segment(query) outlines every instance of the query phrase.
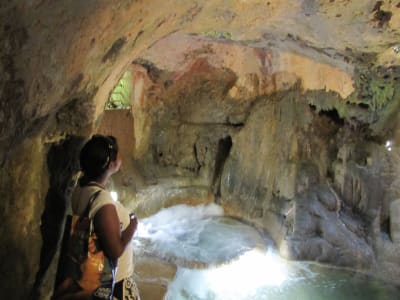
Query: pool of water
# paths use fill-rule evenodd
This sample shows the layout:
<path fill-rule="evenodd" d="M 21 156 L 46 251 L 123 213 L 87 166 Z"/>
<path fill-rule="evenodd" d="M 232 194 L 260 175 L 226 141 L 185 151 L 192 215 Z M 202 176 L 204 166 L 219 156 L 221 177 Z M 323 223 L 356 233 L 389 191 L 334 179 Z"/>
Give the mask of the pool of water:
<path fill-rule="evenodd" d="M 400 288 L 355 272 L 332 268 L 313 263 L 286 261 L 276 253 L 271 242 L 263 237 L 253 228 L 236 220 L 224 217 L 222 209 L 216 205 L 201 206 L 193 207 L 181 205 L 166 209 L 151 217 L 141 221 L 138 231 L 139 237 L 148 241 L 147 250 L 160 257 L 174 258 L 178 268 L 175 277 L 168 287 L 166 300 L 259 300 L 263 299 L 276 300 L 343 300 L 391 300 L 400 299 Z M 179 261 L 193 262 L 195 267 L 180 265 Z M 198 268 L 198 262 L 202 263 L 203 268 Z"/>
<path fill-rule="evenodd" d="M 282 275 L 281 271 L 270 268 L 263 278 L 258 265 L 254 263 L 252 268 L 245 268 L 232 266 L 228 267 L 210 268 L 206 270 L 201 270 L 180 268 L 174 280 L 169 287 L 166 299 L 171 300 L 191 299 L 214 300 L 260 300 L 264 299 L 273 300 L 337 300 L 341 299 L 386 300 L 400 299 L 400 289 L 369 277 L 354 273 L 325 268 L 317 265 L 303 263 L 287 264 L 290 273 Z"/>
<path fill-rule="evenodd" d="M 147 250 L 160 257 L 169 258 L 178 258 L 189 262 L 209 264 L 220 264 L 231 260 L 252 249 L 257 248 L 264 249 L 267 243 L 261 236 L 257 230 L 235 219 L 224 217 L 222 208 L 213 204 L 212 205 L 191 207 L 186 205 L 180 205 L 168 208 L 161 211 L 156 215 L 140 221 L 138 229 L 138 237 L 147 240 Z"/>

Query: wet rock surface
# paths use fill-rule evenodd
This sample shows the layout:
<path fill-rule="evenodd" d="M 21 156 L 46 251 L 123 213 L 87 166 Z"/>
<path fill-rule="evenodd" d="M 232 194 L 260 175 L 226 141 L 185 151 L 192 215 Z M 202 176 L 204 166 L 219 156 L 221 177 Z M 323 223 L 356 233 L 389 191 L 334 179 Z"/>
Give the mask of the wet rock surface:
<path fill-rule="evenodd" d="M 328 187 L 314 187 L 307 192 L 296 197 L 294 200 L 293 212 L 289 213 L 285 220 L 285 224 L 289 229 L 287 237 L 281 246 L 281 251 L 290 258 L 301 260 L 314 260 L 327 263 L 359 269 L 369 268 L 374 260 L 374 255 L 372 246 L 368 243 L 370 239 L 366 227 L 366 223 L 355 215 L 350 213 L 343 207 L 341 207 L 341 202 L 336 193 Z"/>

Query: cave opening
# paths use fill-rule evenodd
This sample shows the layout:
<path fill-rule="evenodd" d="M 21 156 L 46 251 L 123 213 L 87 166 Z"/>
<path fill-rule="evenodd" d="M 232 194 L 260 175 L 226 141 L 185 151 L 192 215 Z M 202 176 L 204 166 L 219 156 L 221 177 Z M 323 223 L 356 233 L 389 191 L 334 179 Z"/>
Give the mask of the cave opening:
<path fill-rule="evenodd" d="M 131 101 L 133 86 L 133 81 L 131 72 L 125 71 L 114 88 L 111 92 L 107 102 L 106 102 L 104 110 L 123 110 L 127 109 L 127 110 L 131 109 Z"/>
<path fill-rule="evenodd" d="M 111 181 L 112 195 L 114 199 L 124 200 L 123 193 L 124 188 L 134 191 L 136 187 L 134 178 L 138 178 L 134 163 L 135 143 L 135 128 L 132 104 L 133 90 L 133 81 L 132 72 L 127 69 L 122 75 L 110 93 L 102 113 L 99 119 L 96 131 L 101 134 L 114 136 L 117 140 L 119 147 L 119 151 L 123 161 L 122 166 L 118 173 L 114 175 Z"/>

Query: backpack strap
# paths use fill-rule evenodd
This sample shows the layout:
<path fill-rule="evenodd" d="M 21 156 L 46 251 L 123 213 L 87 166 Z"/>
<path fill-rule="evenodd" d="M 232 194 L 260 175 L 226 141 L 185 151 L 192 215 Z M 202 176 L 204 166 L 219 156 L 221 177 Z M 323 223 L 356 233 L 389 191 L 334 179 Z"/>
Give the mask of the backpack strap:
<path fill-rule="evenodd" d="M 92 205 L 92 204 L 96 199 L 102 190 L 99 190 L 97 191 L 90 196 L 88 203 L 84 211 L 84 212 L 81 217 L 84 218 L 84 217 L 88 217 L 89 215 L 90 209 Z"/>

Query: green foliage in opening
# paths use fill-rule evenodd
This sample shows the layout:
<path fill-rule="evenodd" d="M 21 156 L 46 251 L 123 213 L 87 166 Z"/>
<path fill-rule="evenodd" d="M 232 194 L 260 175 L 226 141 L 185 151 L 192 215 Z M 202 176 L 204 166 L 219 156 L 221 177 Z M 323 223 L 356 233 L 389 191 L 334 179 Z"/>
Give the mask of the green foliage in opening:
<path fill-rule="evenodd" d="M 372 80 L 370 84 L 370 89 L 372 93 L 372 108 L 376 111 L 378 111 L 385 107 L 388 102 L 392 100 L 394 93 L 394 88 L 392 84 L 388 84 L 383 80 Z"/>
<path fill-rule="evenodd" d="M 400 82 L 398 82 L 398 75 L 400 71 L 400 67 L 395 67 L 386 68 L 382 67 L 356 69 L 355 82 L 355 90 L 348 98 L 343 99 L 338 95 L 332 92 L 318 91 L 310 91 L 306 94 L 308 103 L 318 111 L 336 111 L 339 117 L 349 124 L 356 125 L 367 125 L 372 134 L 378 135 L 388 131 L 390 127 L 389 125 L 396 122 L 400 105 Z"/>
<path fill-rule="evenodd" d="M 230 32 L 222 31 L 210 30 L 205 33 L 206 36 L 211 38 L 218 39 L 232 40 L 232 36 Z"/>
<path fill-rule="evenodd" d="M 109 99 L 106 104 L 105 110 L 126 109 L 131 109 L 131 98 L 133 86 L 132 79 L 132 74 L 127 71 L 123 75 L 111 93 Z"/>

